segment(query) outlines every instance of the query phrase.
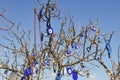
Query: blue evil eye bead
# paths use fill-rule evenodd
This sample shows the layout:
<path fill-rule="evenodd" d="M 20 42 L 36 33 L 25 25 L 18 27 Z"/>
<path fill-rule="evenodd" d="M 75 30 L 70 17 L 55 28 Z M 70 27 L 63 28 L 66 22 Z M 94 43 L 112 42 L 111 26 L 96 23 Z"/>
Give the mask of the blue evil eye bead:
<path fill-rule="evenodd" d="M 108 52 L 108 58 L 112 57 L 110 56 L 112 51 L 112 49 L 110 45 L 110 43 L 106 43 L 106 49 Z"/>
<path fill-rule="evenodd" d="M 44 6 L 42 6 L 41 11 L 40 9 L 38 19 L 40 22 L 41 17 L 42 19 L 43 13 Z"/>
<path fill-rule="evenodd" d="M 60 43 L 58 44 L 63 45 L 64 41 L 63 39 L 60 39 Z"/>
<path fill-rule="evenodd" d="M 90 51 L 90 47 L 88 47 L 85 49 L 89 52 Z"/>
<path fill-rule="evenodd" d="M 80 44 L 76 44 L 75 47 L 75 49 L 79 49 L 80 48 Z"/>
<path fill-rule="evenodd" d="M 22 77 L 21 80 L 26 80 L 25 77 Z"/>
<path fill-rule="evenodd" d="M 96 31 L 96 28 L 92 25 L 91 24 L 90 28 L 92 31 Z"/>
<path fill-rule="evenodd" d="M 49 65 L 50 64 L 49 60 L 44 60 L 44 65 Z"/>
<path fill-rule="evenodd" d="M 52 7 L 51 10 L 54 11 L 54 7 Z"/>
<path fill-rule="evenodd" d="M 75 48 L 76 43 L 73 41 L 71 43 L 71 47 L 74 48 Z"/>
<path fill-rule="evenodd" d="M 32 71 L 30 67 L 28 69 L 27 67 L 24 71 L 24 75 L 27 76 L 31 75 L 32 73 Z"/>
<path fill-rule="evenodd" d="M 102 42 L 100 41 L 100 37 L 97 38 L 98 43 Z"/>
<path fill-rule="evenodd" d="M 61 73 L 57 73 L 56 76 L 56 80 L 61 80 L 62 76 Z"/>
<path fill-rule="evenodd" d="M 100 57 L 97 57 L 97 60 L 100 60 Z"/>
<path fill-rule="evenodd" d="M 46 57 L 46 53 L 43 54 L 43 59 L 47 58 Z"/>
<path fill-rule="evenodd" d="M 7 74 L 8 72 L 8 70 L 6 70 L 5 69 L 4 74 Z"/>
<path fill-rule="evenodd" d="M 108 44 L 110 43 L 110 39 L 109 39 L 105 41 L 107 45 Z"/>
<path fill-rule="evenodd" d="M 35 73 L 38 74 L 38 70 L 35 70 Z"/>
<path fill-rule="evenodd" d="M 67 74 L 71 75 L 72 73 L 73 72 L 71 67 L 67 67 L 66 70 L 67 70 Z"/>
<path fill-rule="evenodd" d="M 75 37 L 75 30 L 73 33 L 73 37 Z"/>
<path fill-rule="evenodd" d="M 78 78 L 78 74 L 75 70 L 74 72 L 73 70 L 72 75 L 73 80 L 77 80 Z"/>
<path fill-rule="evenodd" d="M 37 61 L 33 61 L 35 62 L 32 62 L 32 65 L 35 67 L 37 63 Z"/>
<path fill-rule="evenodd" d="M 82 31 L 80 34 L 80 37 L 83 37 L 84 35 L 84 33 Z"/>
<path fill-rule="evenodd" d="M 81 68 L 85 68 L 85 64 L 84 66 L 83 62 L 80 63 Z"/>
<path fill-rule="evenodd" d="M 47 29 L 46 30 L 48 35 L 50 35 L 54 33 L 53 28 L 51 27 L 47 27 Z"/>
<path fill-rule="evenodd" d="M 41 38 L 40 39 L 42 42 L 44 39 L 44 34 L 42 32 L 40 35 Z"/>
<path fill-rule="evenodd" d="M 66 52 L 67 54 L 71 54 L 71 52 L 68 48 Z"/>

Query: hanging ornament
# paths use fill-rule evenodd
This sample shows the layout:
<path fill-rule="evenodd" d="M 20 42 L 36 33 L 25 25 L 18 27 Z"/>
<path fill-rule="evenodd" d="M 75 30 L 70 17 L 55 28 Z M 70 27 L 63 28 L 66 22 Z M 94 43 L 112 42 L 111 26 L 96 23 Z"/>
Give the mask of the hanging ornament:
<path fill-rule="evenodd" d="M 108 59 L 109 57 L 110 59 L 112 50 L 110 44 L 110 40 L 106 40 L 106 47 L 105 47 L 108 52 Z"/>
<path fill-rule="evenodd" d="M 66 52 L 67 54 L 71 54 L 71 52 L 68 48 Z"/>
<path fill-rule="evenodd" d="M 80 44 L 76 44 L 75 47 L 75 49 L 79 49 L 80 48 Z"/>
<path fill-rule="evenodd" d="M 54 11 L 54 7 L 52 7 L 51 10 Z"/>
<path fill-rule="evenodd" d="M 85 64 L 84 66 L 83 62 L 81 62 L 80 65 L 82 68 L 85 68 Z"/>
<path fill-rule="evenodd" d="M 73 37 L 75 37 L 75 30 L 73 33 Z"/>
<path fill-rule="evenodd" d="M 73 40 L 71 43 L 71 47 L 74 48 L 75 48 L 76 44 Z"/>
<path fill-rule="evenodd" d="M 38 74 L 38 70 L 36 68 L 35 73 Z"/>
<path fill-rule="evenodd" d="M 22 77 L 21 80 L 26 80 L 25 77 Z"/>
<path fill-rule="evenodd" d="M 83 35 L 84 32 L 81 32 L 80 34 L 80 38 L 84 36 L 84 33 Z"/>
<path fill-rule="evenodd" d="M 15 74 L 12 72 L 11 71 L 10 76 L 13 76 Z"/>
<path fill-rule="evenodd" d="M 54 33 L 54 31 L 52 27 L 47 27 L 47 29 L 46 30 L 48 35 L 50 35 Z"/>
<path fill-rule="evenodd" d="M 33 61 L 35 62 L 32 62 L 32 66 L 35 67 L 37 63 L 37 61 Z"/>
<path fill-rule="evenodd" d="M 42 35 L 40 37 L 42 38 L 40 38 L 42 42 L 43 40 L 44 34 L 43 33 L 39 34 Z"/>
<path fill-rule="evenodd" d="M 50 64 L 49 60 L 47 59 L 45 60 L 44 61 L 44 67 L 45 65 L 49 66 Z"/>
<path fill-rule="evenodd" d="M 96 31 L 96 29 L 93 24 L 92 26 L 91 24 L 90 28 L 92 31 Z"/>
<path fill-rule="evenodd" d="M 64 77 L 65 75 L 65 71 L 63 67 L 62 74 Z"/>
<path fill-rule="evenodd" d="M 56 80 L 61 80 L 62 76 L 61 73 L 57 73 L 56 76 Z"/>
<path fill-rule="evenodd" d="M 71 67 L 67 67 L 66 70 L 67 70 L 67 74 L 71 75 L 72 73 L 73 72 Z"/>
<path fill-rule="evenodd" d="M 100 57 L 97 57 L 97 60 L 100 60 Z"/>
<path fill-rule="evenodd" d="M 31 67 L 29 67 L 24 70 L 24 75 L 28 77 L 28 76 L 32 74 L 32 70 Z"/>
<path fill-rule="evenodd" d="M 43 59 L 47 58 L 46 57 L 46 53 L 43 53 Z"/>
<path fill-rule="evenodd" d="M 85 49 L 89 52 L 90 51 L 90 47 L 88 47 Z"/>
<path fill-rule="evenodd" d="M 78 74 L 75 70 L 74 72 L 73 70 L 72 75 L 73 80 L 77 80 L 78 78 Z"/>
<path fill-rule="evenodd" d="M 63 39 L 60 39 L 60 43 L 58 44 L 63 45 L 64 41 Z"/>
<path fill-rule="evenodd" d="M 75 36 L 75 31 L 74 27 L 75 26 L 71 27 L 70 32 L 72 32 L 74 38 Z"/>
<path fill-rule="evenodd" d="M 43 5 L 40 11 L 39 12 L 38 19 L 40 22 L 41 17 L 42 19 L 43 13 L 43 11 L 44 7 Z"/>
<path fill-rule="evenodd" d="M 100 37 L 98 37 L 97 40 L 98 43 L 102 42 L 100 41 Z"/>
<path fill-rule="evenodd" d="M 5 69 L 4 74 L 7 74 L 8 72 L 8 70 L 6 70 Z"/>

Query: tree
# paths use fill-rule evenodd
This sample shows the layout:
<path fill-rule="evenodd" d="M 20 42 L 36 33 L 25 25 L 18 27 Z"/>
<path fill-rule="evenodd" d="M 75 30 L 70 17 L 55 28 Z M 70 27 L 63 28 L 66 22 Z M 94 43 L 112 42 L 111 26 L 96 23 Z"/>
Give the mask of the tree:
<path fill-rule="evenodd" d="M 48 0 L 46 4 L 42 4 L 39 0 L 37 0 L 37 3 L 39 3 L 40 9 L 34 8 L 34 35 L 35 36 L 31 37 L 31 31 L 26 31 L 22 28 L 21 28 L 20 24 L 12 29 L 10 29 L 14 26 L 13 22 L 9 21 L 12 25 L 13 26 L 3 31 L 7 31 L 7 35 L 10 37 L 1 36 L 2 39 L 3 37 L 4 43 L 0 42 L 1 52 L 1 53 L 5 55 L 0 57 L 2 57 L 0 61 L 1 63 L 0 68 L 2 72 L 2 77 L 6 78 L 8 80 L 17 80 L 22 79 L 31 80 L 31 78 L 35 80 L 40 80 L 48 77 L 50 76 L 45 76 L 50 73 L 51 73 L 51 71 L 55 73 L 56 75 L 55 80 L 61 80 L 62 76 L 71 75 L 72 75 L 73 80 L 77 80 L 78 79 L 78 75 L 82 76 L 86 76 L 88 79 L 90 76 L 90 71 L 91 67 L 98 67 L 98 69 L 101 65 L 105 70 L 109 77 L 113 80 L 117 80 L 110 69 L 108 67 L 104 62 L 105 62 L 103 59 L 107 52 L 108 58 L 111 58 L 111 49 L 112 49 L 110 44 L 114 31 L 112 33 L 106 34 L 102 34 L 99 29 L 98 26 L 100 26 L 99 21 L 94 22 L 90 21 L 87 26 L 82 26 L 78 23 L 78 28 L 75 27 L 75 22 L 73 21 L 73 17 L 65 15 L 66 16 L 62 17 L 60 9 L 57 6 L 56 2 L 53 0 Z M 53 27 L 52 26 L 54 25 L 53 21 L 57 19 L 57 20 L 61 21 L 60 25 L 61 27 L 59 31 L 55 33 L 55 31 Z M 36 22 L 38 22 L 39 30 L 39 35 L 40 40 L 36 41 Z M 41 29 L 41 23 L 46 26 L 46 31 Z M 5 18 L 3 15 L 5 13 L 0 13 L 0 17 Z M 4 72 L 7 76 L 3 75 L 3 70 Z M 34 37 L 34 40 L 31 39 Z M 34 41 L 33 43 L 31 42 Z"/>

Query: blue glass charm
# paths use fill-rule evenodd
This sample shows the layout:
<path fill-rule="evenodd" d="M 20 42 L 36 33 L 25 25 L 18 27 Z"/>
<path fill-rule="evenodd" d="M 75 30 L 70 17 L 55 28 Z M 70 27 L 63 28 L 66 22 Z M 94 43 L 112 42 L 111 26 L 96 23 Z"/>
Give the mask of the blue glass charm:
<path fill-rule="evenodd" d="M 71 75 L 72 73 L 73 72 L 71 67 L 67 67 L 66 70 L 67 68 L 67 74 Z"/>
<path fill-rule="evenodd" d="M 46 66 L 50 65 L 50 64 L 49 60 L 44 60 L 44 65 L 48 65 Z"/>
<path fill-rule="evenodd" d="M 32 74 L 32 70 L 29 66 L 29 68 L 26 68 L 24 71 L 24 75 L 27 76 L 31 75 Z"/>
<path fill-rule="evenodd" d="M 75 70 L 74 72 L 73 70 L 72 75 L 73 80 L 77 80 L 78 78 L 78 74 Z"/>
<path fill-rule="evenodd" d="M 25 77 L 22 77 L 21 80 L 26 80 Z"/>
<path fill-rule="evenodd" d="M 60 39 L 60 45 L 63 45 L 64 41 L 63 39 Z"/>
<path fill-rule="evenodd" d="M 80 44 L 76 44 L 75 47 L 75 49 L 79 49 L 80 48 Z"/>
<path fill-rule="evenodd" d="M 108 52 L 108 56 L 110 59 L 111 55 L 112 49 L 111 50 L 110 41 L 108 39 L 106 42 L 106 49 Z"/>
<path fill-rule="evenodd" d="M 80 63 L 81 67 L 81 68 L 85 68 L 85 64 L 84 66 L 83 62 Z"/>
<path fill-rule="evenodd" d="M 8 72 L 8 70 L 6 70 L 5 69 L 4 74 L 7 74 Z"/>
<path fill-rule="evenodd" d="M 83 37 L 84 35 L 82 31 L 80 34 L 80 37 Z"/>
<path fill-rule="evenodd" d="M 96 28 L 92 25 L 91 24 L 90 28 L 92 31 L 96 31 Z"/>
<path fill-rule="evenodd" d="M 90 47 L 88 47 L 85 49 L 89 52 L 90 51 Z"/>
<path fill-rule="evenodd" d="M 54 7 L 53 6 L 51 10 L 54 11 Z"/>
<path fill-rule="evenodd" d="M 67 54 L 71 54 L 71 52 L 68 48 L 66 52 Z"/>
<path fill-rule="evenodd" d="M 47 29 L 46 30 L 48 35 L 50 35 L 54 33 L 53 28 L 51 27 L 47 27 Z"/>
<path fill-rule="evenodd" d="M 33 61 L 35 62 L 32 62 L 33 67 L 35 67 L 37 63 L 37 61 Z"/>
<path fill-rule="evenodd" d="M 46 57 L 46 53 L 43 54 L 43 59 L 47 58 Z"/>
<path fill-rule="evenodd" d="M 73 33 L 73 37 L 75 37 L 75 30 Z"/>
<path fill-rule="evenodd" d="M 38 19 L 40 22 L 41 17 L 42 19 L 43 13 L 44 6 L 42 6 L 41 11 L 40 9 Z"/>
<path fill-rule="evenodd" d="M 73 40 L 71 43 L 71 47 L 74 48 L 75 48 L 76 44 Z"/>
<path fill-rule="evenodd" d="M 42 32 L 40 35 L 41 39 L 40 37 L 41 41 L 43 41 L 44 34 Z"/>
<path fill-rule="evenodd" d="M 35 73 L 38 74 L 38 70 L 36 70 Z"/>
<path fill-rule="evenodd" d="M 56 73 L 56 80 L 61 80 L 62 76 L 59 72 L 57 75 Z"/>

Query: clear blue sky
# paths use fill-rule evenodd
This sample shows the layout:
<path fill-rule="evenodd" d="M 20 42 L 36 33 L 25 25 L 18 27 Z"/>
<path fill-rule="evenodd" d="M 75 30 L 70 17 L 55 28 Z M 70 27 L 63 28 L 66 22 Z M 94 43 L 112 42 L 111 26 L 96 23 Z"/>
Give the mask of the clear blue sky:
<path fill-rule="evenodd" d="M 92 19 L 94 21 L 98 18 L 101 24 L 101 32 L 105 33 L 107 32 L 109 33 L 113 31 L 114 29 L 115 33 L 112 39 L 111 45 L 113 50 L 112 54 L 113 58 L 116 54 L 117 56 L 117 50 L 118 46 L 120 43 L 120 30 L 120 0 L 57 0 L 58 4 L 58 5 L 61 9 L 62 10 L 66 12 L 67 11 L 69 11 L 72 16 L 74 16 L 74 20 L 77 22 L 80 22 L 81 25 L 85 26 L 89 23 L 89 19 Z M 33 2 L 33 0 L 0 0 L 0 12 L 3 7 L 7 9 L 6 13 L 5 14 L 6 16 L 15 22 L 15 26 L 16 25 L 20 22 L 23 24 L 21 25 L 27 29 L 29 28 L 29 29 L 33 30 L 33 9 L 36 5 Z M 98 70 L 93 71 L 92 73 L 94 77 L 97 77 L 94 79 L 87 79 L 90 80 L 109 80 L 107 79 L 106 79 L 105 72 L 97 69 Z M 88 80 L 86 79 L 79 77 L 79 80 Z M 43 1 L 45 0 L 40 0 Z M 58 27 L 53 27 L 56 28 Z M 70 80 L 72 80 L 71 78 Z"/>

